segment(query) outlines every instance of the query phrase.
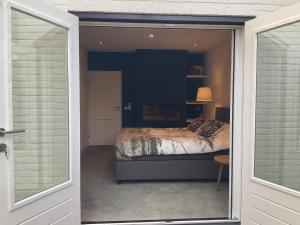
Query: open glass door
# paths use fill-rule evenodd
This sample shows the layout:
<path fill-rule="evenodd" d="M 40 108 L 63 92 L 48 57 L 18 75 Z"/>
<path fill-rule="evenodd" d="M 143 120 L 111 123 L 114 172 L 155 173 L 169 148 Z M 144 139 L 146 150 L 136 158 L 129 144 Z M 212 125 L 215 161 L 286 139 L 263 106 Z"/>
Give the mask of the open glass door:
<path fill-rule="evenodd" d="M 1 0 L 0 5 L 0 48 L 1 52 L 0 95 L 0 169 L 1 173 L 0 188 L 0 224 L 10 225 L 21 224 L 80 224 L 80 184 L 79 159 L 80 155 L 79 130 L 79 86 L 78 31 L 78 21 L 76 17 L 38 0 Z"/>
<path fill-rule="evenodd" d="M 300 3 L 265 16 L 259 17 L 246 23 L 245 58 L 244 102 L 243 165 L 243 175 L 242 224 L 299 224 L 300 218 L 300 93 Z"/>

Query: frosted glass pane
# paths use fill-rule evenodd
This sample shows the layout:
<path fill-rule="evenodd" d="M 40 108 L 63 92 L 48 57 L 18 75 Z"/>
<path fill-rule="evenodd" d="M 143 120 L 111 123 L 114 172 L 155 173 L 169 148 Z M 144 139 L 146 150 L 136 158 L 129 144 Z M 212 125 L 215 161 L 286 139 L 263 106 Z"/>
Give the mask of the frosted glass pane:
<path fill-rule="evenodd" d="M 68 132 L 68 86 L 67 63 L 67 30 L 58 26 L 15 10 L 12 10 L 11 18 L 12 34 L 12 111 L 13 129 L 26 129 L 26 133 L 16 134 L 13 135 L 14 173 L 14 187 L 15 201 L 19 201 L 33 195 L 58 185 L 69 180 L 69 155 Z"/>
<path fill-rule="evenodd" d="M 255 176 L 270 182 L 299 191 L 300 191 L 300 23 L 295 23 L 258 34 L 257 57 L 257 79 L 256 102 L 256 122 L 255 145 Z"/>

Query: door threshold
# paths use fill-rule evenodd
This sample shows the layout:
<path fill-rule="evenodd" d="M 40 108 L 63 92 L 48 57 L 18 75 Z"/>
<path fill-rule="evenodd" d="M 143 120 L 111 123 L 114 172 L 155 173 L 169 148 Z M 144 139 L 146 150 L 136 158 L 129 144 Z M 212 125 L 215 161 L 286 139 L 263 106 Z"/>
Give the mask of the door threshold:
<path fill-rule="evenodd" d="M 171 220 L 165 221 L 167 220 L 157 221 L 136 221 L 114 222 L 84 222 L 80 223 L 83 225 L 87 225 L 91 224 L 96 225 L 186 225 L 190 224 L 197 225 L 223 225 L 221 224 L 228 225 L 240 225 L 240 220 L 236 219 L 207 219 L 203 220 Z"/>

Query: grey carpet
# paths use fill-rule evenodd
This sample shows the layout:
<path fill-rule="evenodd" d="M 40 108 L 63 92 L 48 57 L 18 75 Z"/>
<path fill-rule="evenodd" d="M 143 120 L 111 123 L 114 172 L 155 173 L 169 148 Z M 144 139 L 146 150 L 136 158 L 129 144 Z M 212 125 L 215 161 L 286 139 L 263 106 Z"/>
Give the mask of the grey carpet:
<path fill-rule="evenodd" d="M 117 184 L 114 179 L 114 153 L 112 147 L 107 146 L 105 147 L 90 147 L 82 154 L 81 183 L 81 187 L 82 221 L 117 221 L 140 220 L 180 219 L 207 218 L 228 217 L 228 183 L 222 183 L 222 190 L 217 193 L 215 189 L 216 185 L 215 182 L 192 181 L 170 182 L 133 182 Z"/>

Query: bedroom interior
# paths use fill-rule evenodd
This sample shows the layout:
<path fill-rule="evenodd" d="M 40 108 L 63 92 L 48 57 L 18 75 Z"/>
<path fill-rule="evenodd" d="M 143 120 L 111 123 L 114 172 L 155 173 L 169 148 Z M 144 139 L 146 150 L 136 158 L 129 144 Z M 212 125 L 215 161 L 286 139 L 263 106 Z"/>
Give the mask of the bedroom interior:
<path fill-rule="evenodd" d="M 81 175 L 82 221 L 89 222 L 105 222 L 134 220 L 139 221 L 169 219 L 185 219 L 228 218 L 229 213 L 230 183 L 229 166 L 232 121 L 230 116 L 232 84 L 232 30 L 175 29 L 110 27 L 96 27 L 80 26 L 80 43 L 81 125 L 81 145 L 82 152 Z"/>

